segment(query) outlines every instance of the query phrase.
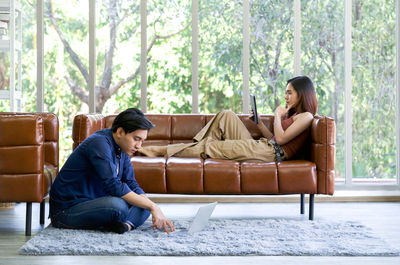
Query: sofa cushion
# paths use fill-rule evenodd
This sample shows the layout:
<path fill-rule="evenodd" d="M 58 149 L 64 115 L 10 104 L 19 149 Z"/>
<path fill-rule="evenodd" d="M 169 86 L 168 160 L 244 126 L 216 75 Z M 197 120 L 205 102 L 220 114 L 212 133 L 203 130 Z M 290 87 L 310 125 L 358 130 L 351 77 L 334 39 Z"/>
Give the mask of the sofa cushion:
<path fill-rule="evenodd" d="M 204 192 L 203 185 L 203 160 L 199 158 L 187 158 L 169 157 L 166 164 L 167 180 L 167 192 L 170 193 L 195 194 L 200 194 Z"/>
<path fill-rule="evenodd" d="M 104 128 L 104 122 L 105 118 L 100 114 L 93 114 L 89 115 L 81 114 L 76 116 L 75 116 L 73 124 L 73 132 L 72 136 L 74 143 L 74 149 L 82 142 L 88 137 L 94 133 L 95 132 Z"/>
<path fill-rule="evenodd" d="M 147 141 L 158 140 L 163 140 L 168 141 L 169 144 L 171 140 L 171 116 L 169 115 L 157 114 L 147 114 L 146 117 L 156 126 L 150 130 L 147 139 Z"/>
<path fill-rule="evenodd" d="M 165 166 L 166 161 L 165 158 L 159 157 L 152 158 L 148 157 L 142 157 L 136 156 L 131 158 L 131 162 L 135 173 L 136 180 L 140 186 L 145 192 L 150 193 L 167 193 L 166 177 Z"/>
<path fill-rule="evenodd" d="M 10 115 L 2 114 L 0 121 L 0 146 L 10 146 L 33 145 L 38 145 L 42 144 L 44 140 L 43 127 L 43 121 L 40 117 L 36 115 L 24 114 L 19 114 L 17 119 L 15 119 L 15 115 L 11 114 Z"/>
<path fill-rule="evenodd" d="M 279 192 L 282 194 L 300 193 L 309 194 L 317 194 L 317 175 L 316 168 L 315 164 L 309 161 L 301 160 L 294 160 L 292 161 L 285 161 L 277 163 L 278 167 L 279 185 Z"/>
<path fill-rule="evenodd" d="M 111 128 L 114 121 L 117 115 L 118 114 L 110 114 L 112 115 L 108 115 L 104 117 L 103 128 Z"/>
<path fill-rule="evenodd" d="M 0 174 L 0 202 L 41 202 L 48 191 L 43 189 L 45 181 L 42 173 L 38 174 L 31 173 L 33 174 L 11 174 L 13 175 Z"/>
<path fill-rule="evenodd" d="M 174 140 L 188 140 L 192 141 L 195 135 L 205 126 L 206 122 L 206 117 L 203 115 L 198 115 L 192 114 L 188 115 L 182 114 L 177 114 L 172 116 L 171 133 L 171 138 Z"/>
<path fill-rule="evenodd" d="M 275 194 L 279 192 L 277 169 L 275 162 L 267 163 L 250 163 L 246 162 L 241 164 L 241 189 L 242 193 L 247 194 Z"/>
<path fill-rule="evenodd" d="M 43 163 L 44 159 L 43 154 L 44 154 L 43 145 L 28 145 L 24 146 L 20 146 L 0 147 L 0 158 L 1 156 L 0 165 L 0 174 L 27 174 L 34 173 L 41 174 L 43 170 Z"/>
<path fill-rule="evenodd" d="M 238 194 L 241 192 L 240 187 L 240 163 L 235 161 L 229 160 L 206 159 L 204 162 L 204 189 L 205 193 L 214 194 Z"/>
<path fill-rule="evenodd" d="M 57 172 L 58 172 L 59 151 L 58 145 L 58 141 L 46 141 L 48 142 L 44 142 L 44 147 L 45 161 L 50 164 L 53 165 Z"/>

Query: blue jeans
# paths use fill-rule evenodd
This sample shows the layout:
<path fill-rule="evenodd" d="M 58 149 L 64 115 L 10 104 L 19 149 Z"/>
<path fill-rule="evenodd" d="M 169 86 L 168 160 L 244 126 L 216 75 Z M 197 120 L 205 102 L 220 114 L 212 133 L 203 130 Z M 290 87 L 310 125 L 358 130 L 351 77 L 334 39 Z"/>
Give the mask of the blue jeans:
<path fill-rule="evenodd" d="M 150 215 L 150 211 L 129 204 L 122 198 L 108 196 L 80 203 L 69 208 L 55 213 L 51 218 L 52 226 L 59 228 L 91 229 L 101 229 L 108 230 L 109 226 L 117 222 L 125 222 L 130 224 L 133 228 L 137 228 L 145 222 Z"/>

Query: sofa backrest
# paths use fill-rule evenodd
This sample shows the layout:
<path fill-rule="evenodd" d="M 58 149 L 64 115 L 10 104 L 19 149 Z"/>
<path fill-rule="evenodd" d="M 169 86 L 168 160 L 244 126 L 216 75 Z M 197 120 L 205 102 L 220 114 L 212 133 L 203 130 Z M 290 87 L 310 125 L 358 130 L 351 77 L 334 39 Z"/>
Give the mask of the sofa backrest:
<path fill-rule="evenodd" d="M 26 115 L 39 115 L 42 119 L 43 124 L 44 144 L 44 162 L 49 164 L 53 166 L 58 172 L 59 168 L 59 123 L 58 118 L 55 114 L 51 113 L 33 113 L 11 112 L 0 112 L 3 117 L 8 116 L 12 116 L 19 115 L 17 116 Z"/>
<path fill-rule="evenodd" d="M 72 139 L 73 137 L 73 149 L 75 149 L 78 145 L 95 132 L 104 128 L 108 128 L 103 125 L 105 118 L 103 115 L 99 114 L 80 114 L 74 117 L 73 126 Z"/>
<path fill-rule="evenodd" d="M 214 114 L 146 114 L 146 117 L 156 126 L 149 131 L 148 137 L 144 144 L 145 145 L 164 145 L 169 144 L 193 142 L 193 138 L 214 116 Z M 100 114 L 80 114 L 75 117 L 73 125 L 73 133 L 74 149 L 85 139 L 96 131 L 105 128 L 111 128 L 113 122 L 117 114 L 113 114 L 104 116 Z M 238 115 L 252 135 L 254 139 L 259 139 L 261 134 L 256 126 L 252 121 L 248 120 L 248 115 L 240 114 Z M 273 115 L 261 115 L 261 119 L 271 131 L 272 130 L 273 120 Z"/>

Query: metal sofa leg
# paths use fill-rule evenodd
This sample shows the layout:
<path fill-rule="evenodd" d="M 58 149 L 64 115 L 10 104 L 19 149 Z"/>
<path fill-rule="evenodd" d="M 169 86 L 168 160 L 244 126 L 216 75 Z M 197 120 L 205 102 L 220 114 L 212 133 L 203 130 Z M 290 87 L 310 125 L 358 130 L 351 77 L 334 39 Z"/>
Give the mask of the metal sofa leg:
<path fill-rule="evenodd" d="M 44 225 L 45 221 L 45 200 L 43 200 L 40 204 L 40 224 L 43 225 Z"/>
<path fill-rule="evenodd" d="M 25 235 L 27 236 L 31 236 L 31 227 L 32 211 L 32 204 L 31 202 L 27 202 L 26 205 L 26 224 Z"/>
<path fill-rule="evenodd" d="M 309 201 L 309 220 L 313 220 L 314 218 L 314 194 L 310 194 Z"/>
<path fill-rule="evenodd" d="M 300 194 L 300 213 L 303 214 L 304 214 L 304 207 L 305 209 L 304 204 L 304 194 Z"/>

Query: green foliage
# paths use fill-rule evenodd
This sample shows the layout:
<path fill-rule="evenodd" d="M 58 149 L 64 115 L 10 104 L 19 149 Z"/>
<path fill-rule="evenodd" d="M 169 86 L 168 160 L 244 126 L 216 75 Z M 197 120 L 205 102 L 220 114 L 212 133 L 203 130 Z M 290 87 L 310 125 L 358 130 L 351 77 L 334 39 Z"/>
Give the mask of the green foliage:
<path fill-rule="evenodd" d="M 229 109 L 237 113 L 242 113 L 242 48 L 243 44 L 242 35 L 242 1 L 226 1 L 200 1 L 199 6 L 199 105 L 201 113 L 215 113 L 223 109 Z"/>
<path fill-rule="evenodd" d="M 250 15 L 250 57 L 250 92 L 256 95 L 259 103 L 259 111 L 265 113 L 273 113 L 277 106 L 283 104 L 286 81 L 293 76 L 294 53 L 293 48 L 293 1 L 288 0 L 284 1 L 270 0 L 258 0 L 251 2 Z"/>
<path fill-rule="evenodd" d="M 395 178 L 396 173 L 395 160 L 395 152 L 395 106 L 394 98 L 395 90 L 395 22 L 394 1 L 372 1 L 353 1 L 353 25 L 352 30 L 353 38 L 352 42 L 353 54 L 352 98 L 353 128 L 353 177 Z M 304 73 L 310 76 L 315 81 L 319 100 L 319 113 L 335 118 L 337 127 L 337 161 L 336 165 L 337 177 L 344 177 L 344 144 L 345 140 L 344 121 L 344 1 L 330 1 L 314 0 L 312 1 L 302 1 L 302 21 L 303 25 L 302 34 L 302 64 Z"/>
<path fill-rule="evenodd" d="M 191 32 L 190 28 L 191 22 L 191 7 L 189 1 L 151 1 L 148 5 L 148 9 L 150 21 L 148 21 L 148 29 L 149 39 L 152 40 L 158 36 L 162 37 L 171 36 L 165 39 L 158 39 L 148 55 L 152 58 L 148 64 L 148 102 L 148 112 L 159 113 L 191 113 Z"/>
<path fill-rule="evenodd" d="M 355 177 L 395 178 L 396 168 L 395 121 L 396 117 L 395 88 L 396 53 L 395 46 L 396 41 L 395 36 L 395 0 L 380 1 L 376 0 L 364 1 L 358 1 L 354 2 L 353 23 L 353 111 L 353 163 L 359 168 L 363 168 L 363 171 L 353 171 Z"/>
<path fill-rule="evenodd" d="M 314 82 L 319 101 L 318 114 L 329 116 L 335 119 L 337 131 L 336 138 L 336 177 L 344 179 L 345 165 L 344 161 L 345 157 L 344 146 L 345 142 L 344 109 L 344 1 L 333 1 L 313 0 L 311 1 L 302 1 L 301 5 L 302 9 L 302 67 L 303 74 L 310 76 Z"/>

